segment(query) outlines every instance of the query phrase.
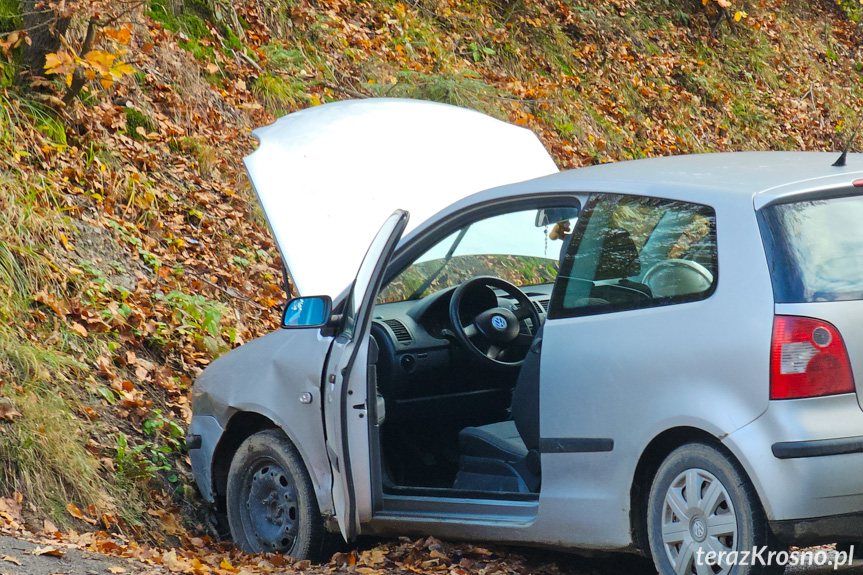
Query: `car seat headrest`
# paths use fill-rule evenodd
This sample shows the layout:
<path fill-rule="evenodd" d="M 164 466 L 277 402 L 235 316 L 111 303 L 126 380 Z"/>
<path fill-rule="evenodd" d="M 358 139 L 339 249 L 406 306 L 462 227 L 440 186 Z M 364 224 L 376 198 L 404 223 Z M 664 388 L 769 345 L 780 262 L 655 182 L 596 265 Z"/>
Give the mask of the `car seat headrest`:
<path fill-rule="evenodd" d="M 641 266 L 637 248 L 629 233 L 625 230 L 618 228 L 607 230 L 598 259 L 594 277 L 594 281 L 631 277 L 640 274 Z"/>

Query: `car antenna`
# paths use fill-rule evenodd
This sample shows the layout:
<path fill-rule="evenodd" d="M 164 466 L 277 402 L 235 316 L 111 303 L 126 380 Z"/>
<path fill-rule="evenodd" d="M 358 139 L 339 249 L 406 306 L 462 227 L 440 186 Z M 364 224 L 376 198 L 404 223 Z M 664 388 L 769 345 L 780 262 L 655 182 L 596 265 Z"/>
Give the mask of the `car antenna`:
<path fill-rule="evenodd" d="M 848 139 L 840 157 L 831 165 L 834 167 L 842 167 L 846 166 L 847 153 L 856 136 L 858 131 L 863 123 L 863 114 L 860 118 L 852 134 L 849 139 Z"/>

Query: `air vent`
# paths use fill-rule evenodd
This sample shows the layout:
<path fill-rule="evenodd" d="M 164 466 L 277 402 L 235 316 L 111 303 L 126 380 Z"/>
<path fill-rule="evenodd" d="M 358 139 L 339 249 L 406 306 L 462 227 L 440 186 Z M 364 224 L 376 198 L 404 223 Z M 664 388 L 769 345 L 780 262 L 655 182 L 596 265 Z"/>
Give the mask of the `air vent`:
<path fill-rule="evenodd" d="M 549 300 L 547 299 L 536 301 L 532 300 L 532 304 L 537 313 L 543 314 L 547 313 L 549 304 Z M 521 308 L 521 304 L 516 303 L 513 309 L 516 310 Z"/>
<path fill-rule="evenodd" d="M 412 338 L 408 330 L 402 322 L 396 319 L 388 319 L 383 322 L 390 327 L 396 337 L 397 341 L 403 343 L 412 341 Z"/>

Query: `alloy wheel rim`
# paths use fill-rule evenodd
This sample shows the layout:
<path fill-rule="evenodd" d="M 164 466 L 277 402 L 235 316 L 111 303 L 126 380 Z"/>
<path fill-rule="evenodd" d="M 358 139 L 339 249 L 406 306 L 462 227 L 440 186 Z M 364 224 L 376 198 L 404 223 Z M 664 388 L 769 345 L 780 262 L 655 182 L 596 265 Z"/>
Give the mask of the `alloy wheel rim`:
<path fill-rule="evenodd" d="M 737 517 L 728 491 L 717 478 L 706 470 L 694 468 L 682 472 L 673 480 L 666 491 L 662 509 L 661 528 L 661 538 L 668 559 L 677 575 L 727 575 L 733 566 L 724 561 L 709 566 L 704 560 L 708 552 L 714 552 L 714 562 L 722 551 L 726 554 L 737 549 Z M 701 563 L 696 560 L 701 550 Z"/>
<path fill-rule="evenodd" d="M 257 465 L 247 476 L 247 497 L 245 503 L 250 531 L 264 551 L 277 552 L 287 552 L 292 548 L 298 532 L 299 520 L 299 508 L 296 488 L 290 475 L 278 464 L 272 461 L 264 461 Z"/>

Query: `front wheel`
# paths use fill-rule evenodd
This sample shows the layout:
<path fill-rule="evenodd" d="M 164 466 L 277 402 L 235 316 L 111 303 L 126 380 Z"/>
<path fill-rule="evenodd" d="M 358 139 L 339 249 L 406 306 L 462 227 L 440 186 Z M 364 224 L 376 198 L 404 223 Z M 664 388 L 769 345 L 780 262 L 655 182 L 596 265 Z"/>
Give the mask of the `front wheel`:
<path fill-rule="evenodd" d="M 657 472 L 650 491 L 647 506 L 648 541 L 655 566 L 661 575 L 759 575 L 778 572 L 776 567 L 767 567 L 751 555 L 752 551 L 770 546 L 771 538 L 766 518 L 754 488 L 737 463 L 715 446 L 702 443 L 692 443 L 679 447 L 667 457 Z"/>
<path fill-rule="evenodd" d="M 299 560 L 316 560 L 321 551 L 325 530 L 309 474 L 297 450 L 280 430 L 270 429 L 252 435 L 241 444 L 231 462 L 227 486 L 227 505 L 229 525 L 234 542 L 248 553 L 275 552 L 291 556 Z"/>

